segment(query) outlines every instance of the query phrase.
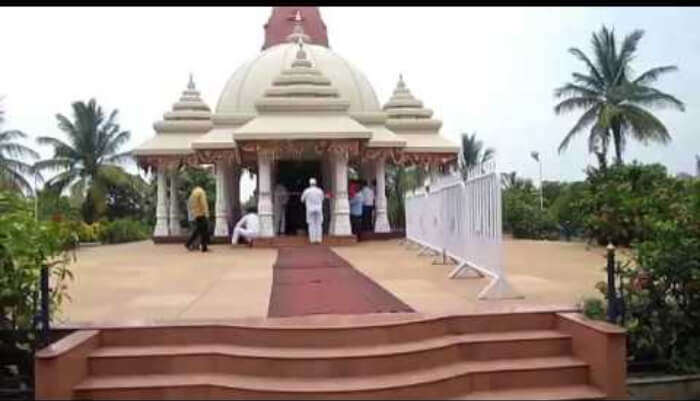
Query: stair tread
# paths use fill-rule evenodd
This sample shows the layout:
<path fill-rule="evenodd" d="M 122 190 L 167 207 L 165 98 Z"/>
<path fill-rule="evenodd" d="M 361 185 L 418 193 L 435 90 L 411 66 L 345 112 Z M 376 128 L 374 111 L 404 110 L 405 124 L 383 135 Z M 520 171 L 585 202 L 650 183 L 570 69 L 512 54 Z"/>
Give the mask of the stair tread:
<path fill-rule="evenodd" d="M 286 392 L 344 392 L 385 389 L 438 381 L 471 373 L 481 373 L 503 371 L 515 371 L 580 367 L 587 367 L 586 363 L 571 356 L 561 356 L 559 357 L 549 357 L 493 360 L 489 361 L 462 361 L 442 366 L 418 370 L 379 375 L 352 377 L 314 378 L 292 377 L 266 377 L 235 374 L 165 374 L 90 376 L 73 388 L 78 391 L 121 388 L 149 388 L 183 386 L 208 385 L 257 391 Z"/>
<path fill-rule="evenodd" d="M 572 385 L 568 386 L 558 386 L 500 390 L 486 391 L 480 391 L 472 392 L 460 397 L 452 398 L 455 400 L 521 400 L 525 399 L 540 400 L 569 400 L 574 399 L 578 400 L 585 399 L 603 399 L 607 396 L 596 387 L 589 385 Z"/>
<path fill-rule="evenodd" d="M 357 346 L 322 348 L 298 347 L 281 347 L 249 346 L 230 344 L 201 344 L 130 346 L 107 346 L 99 348 L 90 354 L 90 358 L 134 357 L 213 354 L 246 357 L 284 359 L 311 359 L 365 357 L 400 354 L 440 348 L 462 343 L 473 343 L 524 340 L 538 340 L 567 339 L 571 336 L 554 330 L 533 330 L 490 333 L 481 333 L 450 335 L 410 342 L 372 346 Z"/>

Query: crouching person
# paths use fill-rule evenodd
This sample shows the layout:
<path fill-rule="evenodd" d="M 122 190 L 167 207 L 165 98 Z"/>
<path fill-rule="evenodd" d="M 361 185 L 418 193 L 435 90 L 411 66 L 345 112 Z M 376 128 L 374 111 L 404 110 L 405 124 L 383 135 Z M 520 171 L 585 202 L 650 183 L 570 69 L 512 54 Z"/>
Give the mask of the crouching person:
<path fill-rule="evenodd" d="M 235 245 L 239 243 L 239 240 L 242 236 L 248 244 L 252 246 L 252 240 L 259 235 L 259 218 L 257 214 L 257 208 L 251 207 L 246 210 L 246 214 L 238 221 L 233 230 L 232 239 L 232 244 Z"/>

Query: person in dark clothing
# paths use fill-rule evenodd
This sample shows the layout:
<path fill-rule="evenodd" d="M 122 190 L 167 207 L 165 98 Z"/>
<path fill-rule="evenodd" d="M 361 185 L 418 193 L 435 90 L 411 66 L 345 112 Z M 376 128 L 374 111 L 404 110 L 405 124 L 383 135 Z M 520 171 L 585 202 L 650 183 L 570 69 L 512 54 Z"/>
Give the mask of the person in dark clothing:
<path fill-rule="evenodd" d="M 208 221 L 209 213 L 207 200 L 205 191 L 199 186 L 198 186 L 193 189 L 188 202 L 188 206 L 194 219 L 195 227 L 185 246 L 188 250 L 192 250 L 194 242 L 197 238 L 201 238 L 201 248 L 202 252 L 208 252 L 209 234 Z"/>
<path fill-rule="evenodd" d="M 368 182 L 363 180 L 362 182 L 362 187 L 361 191 L 363 200 L 362 223 L 362 231 L 369 232 L 373 231 L 373 215 L 374 209 L 375 193 L 373 187 L 369 186 Z M 376 181 L 374 181 L 372 186 L 376 187 Z"/>

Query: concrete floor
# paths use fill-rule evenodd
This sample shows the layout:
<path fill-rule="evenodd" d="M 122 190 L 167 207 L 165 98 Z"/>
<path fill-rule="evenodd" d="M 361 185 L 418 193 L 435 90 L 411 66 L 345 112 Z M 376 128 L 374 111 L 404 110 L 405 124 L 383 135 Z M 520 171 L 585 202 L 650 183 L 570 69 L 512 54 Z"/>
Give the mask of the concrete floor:
<path fill-rule="evenodd" d="M 76 279 L 67 286 L 71 300 L 65 302 L 57 321 L 67 325 L 106 322 L 129 324 L 145 322 L 183 320 L 213 320 L 235 318 L 266 317 L 272 277 L 272 268 L 278 251 L 270 249 L 233 248 L 227 245 L 213 245 L 211 253 L 188 252 L 183 245 L 155 245 L 149 241 L 132 243 L 85 248 L 78 251 L 78 261 L 71 266 Z M 605 279 L 602 269 L 605 263 L 603 247 L 592 247 L 589 251 L 583 243 L 512 240 L 505 240 L 505 269 L 512 287 L 525 298 L 516 300 L 484 301 L 477 300 L 477 294 L 489 283 L 489 278 L 447 279 L 452 266 L 432 265 L 432 257 L 421 257 L 399 245 L 399 240 L 361 242 L 355 246 L 334 248 L 335 252 L 420 313 L 436 313 L 517 310 L 575 306 L 584 295 L 596 295 L 595 283 Z"/>

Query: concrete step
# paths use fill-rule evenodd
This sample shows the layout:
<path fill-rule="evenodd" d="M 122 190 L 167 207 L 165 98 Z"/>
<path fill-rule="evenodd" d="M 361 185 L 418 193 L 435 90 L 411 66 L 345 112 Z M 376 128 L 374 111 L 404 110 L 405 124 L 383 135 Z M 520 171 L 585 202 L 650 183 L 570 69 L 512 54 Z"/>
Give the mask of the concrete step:
<path fill-rule="evenodd" d="M 556 357 L 517 359 L 504 359 L 488 361 L 465 361 L 424 369 L 380 375 L 371 375 L 352 377 L 314 378 L 292 377 L 267 377 L 219 373 L 197 374 L 124 375 L 89 377 L 73 389 L 77 398 L 102 399 L 151 399 L 258 398 L 273 399 L 318 398 L 333 399 L 410 398 L 414 399 L 455 397 L 466 392 L 514 388 L 534 388 L 548 386 L 586 385 L 588 378 L 588 366 L 574 357 L 560 356 Z"/>
<path fill-rule="evenodd" d="M 463 396 L 452 398 L 454 400 L 601 400 L 606 398 L 604 393 L 592 386 L 588 385 L 571 385 L 567 386 L 539 387 L 535 388 L 482 391 L 472 392 Z"/>
<path fill-rule="evenodd" d="M 399 320 L 387 323 L 343 326 L 329 326 L 317 325 L 313 327 L 305 326 L 260 326 L 224 324 L 212 325 L 171 325 L 140 327 L 106 328 L 101 331 L 101 345 L 106 346 L 128 346 L 198 344 L 232 344 L 244 346 L 281 347 L 308 347 L 319 348 L 350 347 L 392 344 L 417 341 L 451 335 L 474 333 L 494 333 L 514 331 L 541 330 L 552 330 L 554 326 L 554 315 L 550 313 L 507 313 L 431 318 L 425 318 L 416 314 L 413 320 Z M 415 314 L 401 314 L 411 316 Z"/>
<path fill-rule="evenodd" d="M 142 374 L 231 373 L 249 375 L 288 377 L 329 377 L 380 374 L 444 365 L 462 360 L 484 360 L 506 358 L 514 359 L 569 355 L 571 351 L 571 336 L 556 331 L 543 330 L 451 335 L 418 341 L 376 346 L 341 347 L 332 348 L 262 347 L 225 344 L 172 345 L 168 346 L 117 346 L 98 348 L 89 355 L 90 374 L 95 375 Z"/>

